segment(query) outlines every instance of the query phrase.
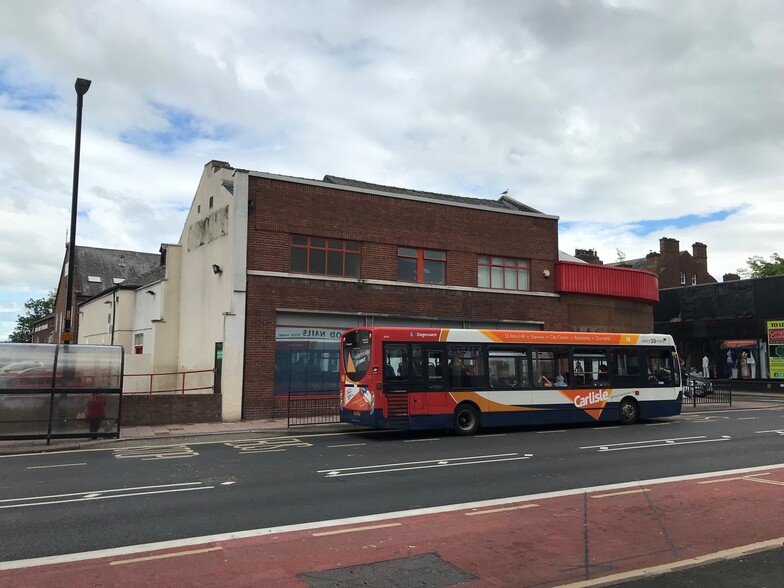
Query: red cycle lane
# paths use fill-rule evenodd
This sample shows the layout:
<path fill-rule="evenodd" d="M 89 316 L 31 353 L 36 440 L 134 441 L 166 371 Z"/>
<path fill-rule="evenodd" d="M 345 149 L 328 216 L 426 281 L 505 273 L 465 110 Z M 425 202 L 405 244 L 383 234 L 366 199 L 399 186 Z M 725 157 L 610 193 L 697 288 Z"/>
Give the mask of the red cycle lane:
<path fill-rule="evenodd" d="M 415 515 L 403 514 L 360 518 L 340 524 L 314 524 L 298 530 L 261 530 L 254 536 L 186 541 L 164 549 L 140 548 L 79 555 L 81 561 L 66 561 L 67 555 L 49 560 L 0 564 L 0 586 L 45 586 L 75 584 L 82 586 L 333 586 L 371 585 L 394 586 L 444 586 L 461 582 L 471 586 L 518 586 L 603 585 L 650 573 L 676 569 L 784 544 L 784 464 L 772 467 L 632 485 L 619 485 L 476 504 L 469 508 Z"/>

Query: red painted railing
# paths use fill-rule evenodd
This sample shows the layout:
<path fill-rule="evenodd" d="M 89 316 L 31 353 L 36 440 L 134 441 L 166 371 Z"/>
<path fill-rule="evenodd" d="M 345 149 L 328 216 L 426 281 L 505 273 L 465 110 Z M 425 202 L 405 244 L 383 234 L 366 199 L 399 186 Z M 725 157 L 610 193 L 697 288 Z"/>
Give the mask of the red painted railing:
<path fill-rule="evenodd" d="M 125 374 L 124 378 L 149 378 L 149 385 L 147 390 L 126 390 L 123 394 L 166 394 L 177 393 L 184 394 L 187 392 L 201 392 L 214 389 L 214 380 L 210 379 L 210 385 L 194 386 L 186 386 L 186 378 L 190 375 L 197 374 L 214 373 L 214 370 L 209 369 L 205 370 L 200 370 L 138 374 Z M 160 379 L 169 378 L 162 386 L 172 386 L 170 382 L 178 382 L 177 387 L 160 388 L 156 389 L 156 378 Z"/>

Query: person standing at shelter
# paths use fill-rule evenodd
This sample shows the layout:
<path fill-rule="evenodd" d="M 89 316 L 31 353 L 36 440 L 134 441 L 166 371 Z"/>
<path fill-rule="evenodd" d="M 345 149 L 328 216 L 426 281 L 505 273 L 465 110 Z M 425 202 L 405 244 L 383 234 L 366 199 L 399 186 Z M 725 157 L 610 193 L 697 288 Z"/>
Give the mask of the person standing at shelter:
<path fill-rule="evenodd" d="M 707 355 L 704 355 L 702 359 L 702 373 L 703 377 L 708 378 L 710 377 L 709 369 L 709 365 L 710 361 Z"/>
<path fill-rule="evenodd" d="M 97 439 L 97 433 L 103 420 L 105 419 L 106 403 L 106 399 L 104 395 L 99 393 L 93 393 L 87 403 L 85 414 L 85 419 L 89 425 L 92 439 Z"/>

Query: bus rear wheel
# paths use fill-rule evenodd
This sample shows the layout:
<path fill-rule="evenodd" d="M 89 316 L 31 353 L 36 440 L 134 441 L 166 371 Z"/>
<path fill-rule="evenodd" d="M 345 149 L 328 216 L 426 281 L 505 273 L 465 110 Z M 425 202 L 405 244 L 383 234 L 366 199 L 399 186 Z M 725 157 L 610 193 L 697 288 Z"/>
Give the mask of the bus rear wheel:
<path fill-rule="evenodd" d="M 471 435 L 475 434 L 479 427 L 480 423 L 480 414 L 477 408 L 470 404 L 460 404 L 455 410 L 453 420 L 453 430 L 455 434 L 463 436 Z"/>
<path fill-rule="evenodd" d="M 625 398 L 620 402 L 619 409 L 619 420 L 621 425 L 630 425 L 634 424 L 639 420 L 640 412 L 638 403 L 633 398 Z"/>

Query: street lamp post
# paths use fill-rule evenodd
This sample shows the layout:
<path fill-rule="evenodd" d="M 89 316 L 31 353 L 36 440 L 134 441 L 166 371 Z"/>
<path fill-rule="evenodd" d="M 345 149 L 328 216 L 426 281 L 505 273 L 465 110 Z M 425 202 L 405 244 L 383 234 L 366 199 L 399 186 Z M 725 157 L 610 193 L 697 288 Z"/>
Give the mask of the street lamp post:
<path fill-rule="evenodd" d="M 65 318 L 62 339 L 62 343 L 71 343 L 73 338 L 71 330 L 72 321 L 73 289 L 77 211 L 78 201 L 78 189 L 80 154 L 83 97 L 91 85 L 91 81 L 83 78 L 76 78 L 75 89 L 77 96 L 77 108 L 74 163 L 71 217 L 69 246 L 68 251 L 68 267 L 66 301 Z"/>

